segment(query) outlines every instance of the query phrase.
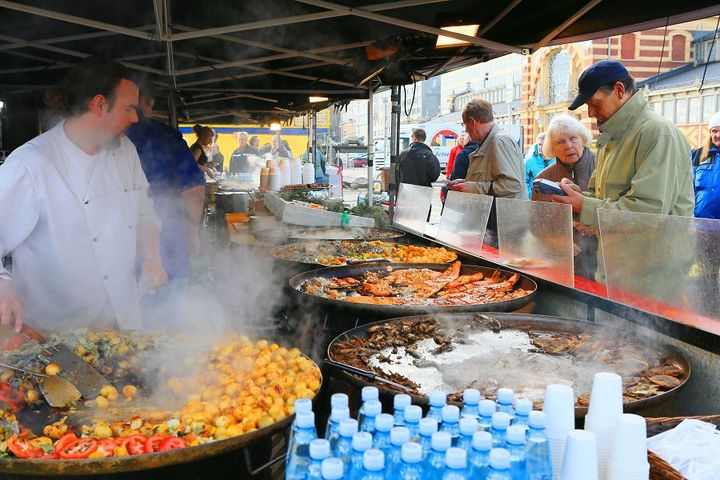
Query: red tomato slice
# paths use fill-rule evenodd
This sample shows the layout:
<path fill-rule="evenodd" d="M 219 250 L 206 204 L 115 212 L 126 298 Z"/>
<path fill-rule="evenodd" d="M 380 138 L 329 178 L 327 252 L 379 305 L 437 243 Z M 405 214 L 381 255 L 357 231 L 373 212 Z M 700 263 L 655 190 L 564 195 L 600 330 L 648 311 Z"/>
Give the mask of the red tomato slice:
<path fill-rule="evenodd" d="M 58 452 L 68 445 L 78 440 L 77 436 L 73 432 L 68 432 L 59 439 L 54 442 L 54 448 L 56 453 Z"/>
<path fill-rule="evenodd" d="M 151 453 L 159 451 L 160 447 L 163 442 L 168 436 L 162 435 L 154 435 L 147 438 L 144 448 L 144 453 Z"/>
<path fill-rule="evenodd" d="M 187 442 L 183 438 L 179 437 L 172 436 L 167 438 L 162 442 L 160 446 L 159 451 L 163 451 L 187 447 Z"/>
<path fill-rule="evenodd" d="M 83 459 L 87 457 L 98 449 L 98 440 L 91 438 L 81 438 L 65 447 L 57 452 L 58 456 L 62 459 Z"/>
<path fill-rule="evenodd" d="M 15 435 L 11 435 L 7 441 L 7 448 L 18 458 L 26 459 L 31 458 L 39 458 L 45 455 L 45 452 L 40 448 L 35 447 L 25 438 L 21 438 Z"/>
<path fill-rule="evenodd" d="M 120 446 L 124 446 L 127 450 L 128 454 L 133 455 L 145 453 L 145 445 L 147 438 L 145 435 L 138 435 L 140 434 L 126 437 L 122 437 L 118 438 Z"/>
<path fill-rule="evenodd" d="M 98 447 L 97 452 L 102 453 L 105 457 L 109 457 L 115 455 L 115 449 L 119 446 L 114 440 L 109 438 L 105 438 L 98 441 Z"/>

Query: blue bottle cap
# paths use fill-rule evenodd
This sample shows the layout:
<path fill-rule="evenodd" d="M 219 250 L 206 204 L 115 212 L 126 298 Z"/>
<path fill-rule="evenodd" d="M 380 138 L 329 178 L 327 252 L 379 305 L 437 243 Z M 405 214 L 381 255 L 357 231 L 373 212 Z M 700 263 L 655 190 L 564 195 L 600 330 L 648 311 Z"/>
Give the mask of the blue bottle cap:
<path fill-rule="evenodd" d="M 515 403 L 515 409 L 516 413 L 522 415 L 527 416 L 533 410 L 533 405 L 531 401 L 527 399 L 517 399 Z"/>
<path fill-rule="evenodd" d="M 404 418 L 407 423 L 415 423 L 419 422 L 422 417 L 422 410 L 420 406 L 415 405 L 411 405 L 406 407 L 404 411 Z"/>
<path fill-rule="evenodd" d="M 472 435 L 478 430 L 479 426 L 478 422 L 475 418 L 469 417 L 462 417 L 459 422 L 459 430 L 462 435 Z"/>
<path fill-rule="evenodd" d="M 508 450 L 500 448 L 495 448 L 490 451 L 489 459 L 489 463 L 492 468 L 499 470 L 504 470 L 509 469 L 510 465 L 510 454 Z"/>
<path fill-rule="evenodd" d="M 342 461 L 338 458 L 331 457 L 323 460 L 321 467 L 321 472 L 323 480 L 340 480 L 343 475 L 343 469 L 344 465 Z"/>
<path fill-rule="evenodd" d="M 365 402 L 369 400 L 379 400 L 379 391 L 377 387 L 371 386 L 367 386 L 362 388 L 361 395 L 362 401 Z"/>
<path fill-rule="evenodd" d="M 295 421 L 298 428 L 306 428 L 314 426 L 315 420 L 315 414 L 311 411 L 309 412 L 301 412 L 297 414 Z"/>
<path fill-rule="evenodd" d="M 460 415 L 460 411 L 458 407 L 454 405 L 446 405 L 442 411 L 442 422 L 449 422 L 453 423 L 458 422 Z"/>
<path fill-rule="evenodd" d="M 433 434 L 431 438 L 431 446 L 433 450 L 440 451 L 445 451 L 452 446 L 451 445 L 452 440 L 451 435 L 447 432 L 441 431 Z"/>
<path fill-rule="evenodd" d="M 339 407 L 349 407 L 349 402 L 348 395 L 341 393 L 336 393 L 331 396 L 331 409 Z"/>
<path fill-rule="evenodd" d="M 492 416 L 492 428 L 498 430 L 503 430 L 507 429 L 510 425 L 512 417 L 508 414 L 504 412 L 495 412 Z"/>
<path fill-rule="evenodd" d="M 300 399 L 296 399 L 294 403 L 294 413 L 307 412 L 312 411 L 312 401 L 309 399 L 302 398 Z"/>
<path fill-rule="evenodd" d="M 432 407 L 443 407 L 446 403 L 446 396 L 445 392 L 441 391 L 432 391 L 429 395 L 429 402 Z"/>
<path fill-rule="evenodd" d="M 496 396 L 498 403 L 505 404 L 512 404 L 514 400 L 514 393 L 512 389 L 508 388 L 501 388 L 496 391 Z"/>
<path fill-rule="evenodd" d="M 482 397 L 479 390 L 475 389 L 465 389 L 463 393 L 463 403 L 471 405 L 477 405 L 480 401 Z"/>
<path fill-rule="evenodd" d="M 366 417 L 375 417 L 381 413 L 382 413 L 382 405 L 380 401 L 376 400 L 367 400 L 363 405 L 363 412 Z"/>
<path fill-rule="evenodd" d="M 507 428 L 506 439 L 508 444 L 517 445 L 524 445 L 526 440 L 526 427 L 523 425 L 513 425 Z"/>
<path fill-rule="evenodd" d="M 455 447 L 451 447 L 446 451 L 445 458 L 445 462 L 447 467 L 453 469 L 463 469 L 467 467 L 467 454 L 465 450 L 460 448 Z"/>
<path fill-rule="evenodd" d="M 331 413 L 331 421 L 340 423 L 339 422 L 350 417 L 349 407 L 345 406 L 346 407 L 333 407 Z"/>
<path fill-rule="evenodd" d="M 348 418 L 340 421 L 339 432 L 340 436 L 345 437 L 351 437 L 358 432 L 358 423 L 356 419 Z"/>
<path fill-rule="evenodd" d="M 310 442 L 309 449 L 310 453 L 310 457 L 315 460 L 320 460 L 329 457 L 330 453 L 330 445 L 328 441 L 324 439 L 315 439 Z"/>
<path fill-rule="evenodd" d="M 376 431 L 383 432 L 390 432 L 393 427 L 394 423 L 394 419 L 392 415 L 383 413 L 377 416 L 375 422 L 375 427 Z"/>
<path fill-rule="evenodd" d="M 529 420 L 528 422 L 531 427 L 536 428 L 544 428 L 546 423 L 546 413 L 542 411 L 531 411 L 529 414 Z"/>
<path fill-rule="evenodd" d="M 484 417 L 490 417 L 496 412 L 497 406 L 495 401 L 485 399 L 480 401 L 478 407 L 480 415 Z"/>
<path fill-rule="evenodd" d="M 397 410 L 404 411 L 404 409 L 410 405 L 412 400 L 410 396 L 406 394 L 396 394 L 393 399 L 393 408 Z"/>
<path fill-rule="evenodd" d="M 478 431 L 473 434 L 472 445 L 473 449 L 480 451 L 490 451 L 492 448 L 492 436 L 490 432 L 484 431 Z"/>
<path fill-rule="evenodd" d="M 353 435 L 352 444 L 352 448 L 357 451 L 366 451 L 372 447 L 372 443 L 373 437 L 369 432 L 357 432 Z"/>
<path fill-rule="evenodd" d="M 363 455 L 363 466 L 365 470 L 370 471 L 380 471 L 384 469 L 384 454 L 381 450 L 375 449 L 370 449 L 365 451 Z"/>
<path fill-rule="evenodd" d="M 410 430 L 406 427 L 399 426 L 397 427 L 393 427 L 390 434 L 391 444 L 395 446 L 400 446 L 405 443 L 410 441 Z"/>
<path fill-rule="evenodd" d="M 422 447 L 419 443 L 411 442 L 407 442 L 402 445 L 401 456 L 403 462 L 410 463 L 418 463 L 422 461 Z"/>
<path fill-rule="evenodd" d="M 438 431 L 438 421 L 434 418 L 422 418 L 419 423 L 419 434 L 425 436 L 429 436 Z"/>

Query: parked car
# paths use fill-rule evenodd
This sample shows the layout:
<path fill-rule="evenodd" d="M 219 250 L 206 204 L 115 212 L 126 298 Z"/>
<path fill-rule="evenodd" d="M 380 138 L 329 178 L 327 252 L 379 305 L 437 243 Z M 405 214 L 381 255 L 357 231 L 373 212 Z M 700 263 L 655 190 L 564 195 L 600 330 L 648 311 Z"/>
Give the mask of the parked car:
<path fill-rule="evenodd" d="M 353 167 L 357 168 L 366 167 L 367 167 L 368 163 L 368 158 L 366 157 L 357 157 L 353 159 Z"/>

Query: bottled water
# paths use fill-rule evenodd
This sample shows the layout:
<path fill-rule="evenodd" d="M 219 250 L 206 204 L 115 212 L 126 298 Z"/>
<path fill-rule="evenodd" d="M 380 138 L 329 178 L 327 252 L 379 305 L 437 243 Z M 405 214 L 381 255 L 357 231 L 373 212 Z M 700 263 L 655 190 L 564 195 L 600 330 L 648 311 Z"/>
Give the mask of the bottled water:
<path fill-rule="evenodd" d="M 349 400 L 347 395 L 343 393 L 336 393 L 331 395 L 331 402 L 330 408 L 331 414 L 337 408 L 349 408 Z M 325 433 L 325 438 L 328 439 L 328 432 L 330 428 L 331 419 L 332 415 L 328 419 L 326 426 Z"/>
<path fill-rule="evenodd" d="M 391 431 L 391 446 L 387 453 L 386 464 L 388 473 L 396 474 L 398 472 L 402 462 L 401 456 L 402 446 L 410 441 L 410 433 L 407 427 L 393 427 Z"/>
<path fill-rule="evenodd" d="M 441 391 L 432 391 L 429 395 L 429 403 L 430 407 L 426 417 L 431 418 L 435 418 L 440 424 L 442 421 L 442 410 L 446 403 L 446 394 Z"/>
<path fill-rule="evenodd" d="M 323 460 L 321 468 L 322 478 L 324 480 L 339 480 L 343 478 L 343 463 L 337 458 L 331 457 Z"/>
<path fill-rule="evenodd" d="M 463 407 L 461 413 L 461 417 L 470 417 L 478 419 L 479 415 L 479 403 L 481 399 L 481 395 L 478 389 L 465 389 L 463 393 Z"/>
<path fill-rule="evenodd" d="M 472 417 L 462 417 L 459 422 L 459 431 L 460 435 L 455 446 L 461 448 L 467 452 L 471 451 L 473 437 L 474 433 L 478 431 L 479 425 L 477 420 Z"/>
<path fill-rule="evenodd" d="M 398 480 L 423 480 L 424 474 L 422 463 L 423 457 L 421 444 L 413 442 L 407 442 L 402 446 L 401 455 L 402 463 L 398 475 Z"/>
<path fill-rule="evenodd" d="M 375 429 L 375 425 L 376 417 L 382 413 L 382 404 L 377 400 L 369 400 L 363 405 L 364 411 L 362 420 L 360 420 L 360 425 L 359 427 L 360 431 L 366 431 L 364 432 L 374 433 Z"/>
<path fill-rule="evenodd" d="M 352 450 L 352 442 L 354 434 L 358 432 L 358 425 L 357 420 L 350 418 L 341 421 L 339 428 L 339 437 L 335 446 L 331 448 L 331 452 L 332 456 L 339 458 L 345 466 L 346 471 L 351 462 Z"/>
<path fill-rule="evenodd" d="M 446 405 L 442 411 L 442 424 L 440 428 L 440 431 L 448 432 L 451 436 L 453 445 L 455 446 L 460 435 L 459 428 L 459 423 L 460 411 L 458 407 L 454 405 Z"/>
<path fill-rule="evenodd" d="M 492 435 L 486 431 L 478 431 L 473 436 L 472 449 L 469 455 L 469 459 L 471 478 L 478 480 L 485 480 L 486 477 L 489 471 L 489 455 L 492 448 Z"/>
<path fill-rule="evenodd" d="M 291 480 L 304 480 L 310 464 L 310 457 L 309 446 L 312 440 L 316 439 L 317 435 L 315 429 L 315 417 L 313 412 L 301 412 L 296 415 L 297 432 L 295 438 L 293 449 L 289 451 L 286 472 L 286 479 Z"/>
<path fill-rule="evenodd" d="M 289 452 L 291 452 L 294 446 L 295 436 L 297 432 L 297 414 L 304 412 L 312 412 L 312 403 L 310 399 L 297 399 L 294 403 L 294 412 L 296 416 L 292 423 L 288 441 L 288 450 L 287 448 L 288 455 L 286 459 L 286 468 L 289 460 Z"/>
<path fill-rule="evenodd" d="M 445 459 L 446 467 L 445 471 L 442 477 L 442 480 L 468 480 L 467 463 L 467 454 L 465 450 L 453 447 L 447 450 Z"/>
<path fill-rule="evenodd" d="M 353 435 L 352 444 L 352 452 L 349 467 L 347 473 L 348 478 L 360 478 L 363 471 L 363 453 L 372 448 L 372 435 L 367 432 L 358 432 Z"/>
<path fill-rule="evenodd" d="M 433 434 L 438 431 L 438 422 L 433 418 L 422 418 L 419 423 L 419 442 L 422 448 L 422 454 L 424 460 L 426 458 L 431 448 L 431 439 Z"/>
<path fill-rule="evenodd" d="M 523 425 L 513 425 L 507 428 L 507 449 L 510 454 L 510 471 L 513 479 L 527 479 L 526 447 L 526 435 L 525 431 L 526 427 Z"/>
<path fill-rule="evenodd" d="M 417 441 L 419 436 L 419 423 L 422 418 L 422 408 L 416 405 L 411 405 L 405 408 L 404 413 L 405 425 L 410 432 L 410 437 L 411 441 Z"/>
<path fill-rule="evenodd" d="M 513 425 L 528 425 L 528 417 L 533 408 L 533 405 L 531 401 L 526 399 L 518 399 L 515 404 L 515 417 L 513 421 Z"/>
<path fill-rule="evenodd" d="M 330 456 L 330 443 L 325 439 L 315 439 L 310 442 L 309 449 L 311 462 L 310 463 L 306 477 L 306 480 L 322 480 L 322 462 Z"/>
<path fill-rule="evenodd" d="M 490 468 L 487 476 L 487 480 L 514 480 L 511 475 L 510 470 L 510 454 L 507 450 L 500 448 L 493 448 L 490 452 L 489 460 Z"/>
<path fill-rule="evenodd" d="M 493 414 L 491 432 L 493 439 L 493 448 L 505 448 L 506 442 L 506 431 L 511 422 L 511 416 L 506 413 L 497 411 Z"/>
<path fill-rule="evenodd" d="M 384 455 L 382 451 L 375 449 L 368 449 L 363 456 L 363 469 L 361 477 L 350 477 L 353 478 L 359 478 L 362 480 L 385 480 L 384 467 L 385 466 Z"/>
<path fill-rule="evenodd" d="M 492 416 L 496 411 L 497 407 L 495 402 L 491 400 L 481 400 L 478 407 L 480 416 L 479 420 L 480 428 L 485 431 L 490 431 L 492 424 Z"/>
<path fill-rule="evenodd" d="M 404 412 L 405 408 L 411 405 L 411 397 L 406 394 L 396 394 L 393 399 L 393 404 L 394 414 L 393 412 L 395 426 L 404 426 Z"/>
<path fill-rule="evenodd" d="M 526 434 L 526 453 L 528 476 L 528 480 L 553 480 L 553 470 L 552 459 L 547 437 L 545 431 L 546 413 L 539 411 L 532 411 L 529 416 L 529 427 Z"/>
<path fill-rule="evenodd" d="M 350 418 L 350 413 L 347 405 L 342 407 L 333 407 L 331 412 L 325 434 L 325 439 L 329 440 L 331 450 L 337 442 L 339 437 L 339 425 L 342 420 Z"/>
<path fill-rule="evenodd" d="M 375 430 L 373 442 L 373 448 L 378 449 L 387 454 L 391 444 L 390 439 L 390 432 L 393 427 L 394 419 L 392 415 L 388 414 L 381 414 L 376 417 L 375 424 Z"/>
<path fill-rule="evenodd" d="M 445 468 L 445 456 L 446 452 L 451 446 L 451 437 L 449 433 L 440 431 L 432 435 L 431 445 L 431 449 L 426 457 L 424 465 L 426 474 L 430 479 L 440 478 Z"/>
<path fill-rule="evenodd" d="M 512 389 L 506 388 L 501 388 L 496 391 L 497 405 L 497 411 L 506 413 L 513 417 L 515 413 L 513 407 L 514 397 L 514 393 Z"/>
<path fill-rule="evenodd" d="M 379 401 L 379 390 L 375 387 L 371 386 L 367 386 L 362 388 L 361 393 L 361 397 L 362 403 L 358 413 L 358 422 L 362 425 L 364 417 L 364 413 L 365 405 L 368 401 Z"/>

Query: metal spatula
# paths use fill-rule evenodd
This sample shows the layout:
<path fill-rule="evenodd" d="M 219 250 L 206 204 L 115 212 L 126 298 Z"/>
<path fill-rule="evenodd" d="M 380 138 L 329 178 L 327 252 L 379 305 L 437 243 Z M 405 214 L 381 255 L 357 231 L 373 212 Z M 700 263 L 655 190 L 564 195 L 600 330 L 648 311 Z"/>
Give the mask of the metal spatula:
<path fill-rule="evenodd" d="M 81 392 L 71 383 L 66 379 L 54 375 L 50 376 L 30 371 L 16 366 L 0 363 L 0 367 L 4 367 L 37 377 L 39 389 L 47 402 L 51 407 L 60 408 L 66 407 L 81 398 Z"/>

